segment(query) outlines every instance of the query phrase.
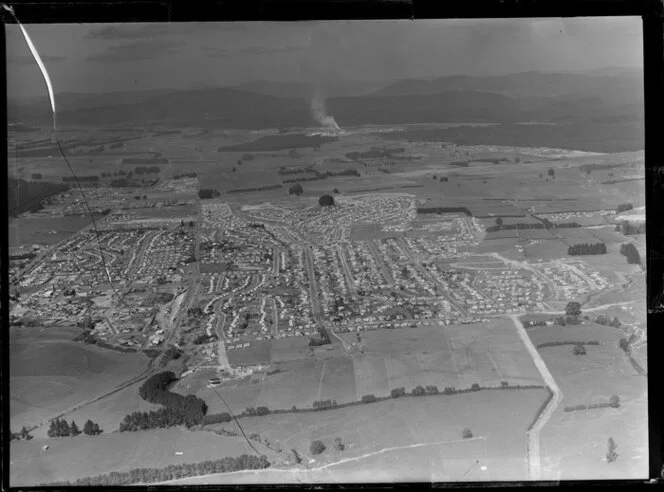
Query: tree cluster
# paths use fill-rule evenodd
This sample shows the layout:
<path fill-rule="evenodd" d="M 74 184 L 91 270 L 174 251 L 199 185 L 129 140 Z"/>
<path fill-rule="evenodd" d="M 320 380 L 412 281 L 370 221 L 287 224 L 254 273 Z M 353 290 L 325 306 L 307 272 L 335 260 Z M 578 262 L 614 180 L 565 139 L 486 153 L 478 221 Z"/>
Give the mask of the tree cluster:
<path fill-rule="evenodd" d="M 326 399 L 328 400 L 317 400 L 313 402 L 313 408 L 315 409 L 322 410 L 332 408 L 337 406 L 337 404 L 336 400 L 332 400 Z"/>
<path fill-rule="evenodd" d="M 575 301 L 571 301 L 566 305 L 565 312 L 567 316 L 571 316 L 576 317 L 580 315 L 581 313 L 581 305 L 580 303 Z"/>
<path fill-rule="evenodd" d="M 304 190 L 300 183 L 296 183 L 296 184 L 290 187 L 289 188 L 288 193 L 289 191 L 289 195 L 294 195 L 298 196 L 302 194 Z"/>
<path fill-rule="evenodd" d="M 625 220 L 620 224 L 616 225 L 615 230 L 625 235 L 645 234 L 646 230 L 646 226 L 645 222 L 635 224 L 629 223 L 631 222 Z"/>
<path fill-rule="evenodd" d="M 616 450 L 617 446 L 614 441 L 612 437 L 611 436 L 608 440 L 608 449 L 606 457 L 607 463 L 611 463 L 617 460 L 618 455 L 615 450 Z"/>
<path fill-rule="evenodd" d="M 398 398 L 406 395 L 406 392 L 404 387 L 399 387 L 401 388 L 396 388 L 391 390 L 391 394 L 390 392 L 392 398 Z"/>
<path fill-rule="evenodd" d="M 16 433 L 12 432 L 10 432 L 10 441 L 17 440 L 31 440 L 33 437 L 26 428 L 24 425 L 20 431 Z"/>
<path fill-rule="evenodd" d="M 310 442 L 310 451 L 313 455 L 317 455 L 322 453 L 326 448 L 326 447 L 322 441 L 318 440 L 315 440 Z"/>
<path fill-rule="evenodd" d="M 259 406 L 255 408 L 253 407 L 247 407 L 243 413 L 243 415 L 250 416 L 264 416 L 269 414 L 270 412 L 269 408 L 265 406 Z"/>
<path fill-rule="evenodd" d="M 192 173 L 174 174 L 171 178 L 175 180 L 185 178 L 195 178 L 197 177 L 197 173 L 195 172 L 190 172 Z"/>
<path fill-rule="evenodd" d="M 592 255 L 607 254 L 607 249 L 605 243 L 596 243 L 592 244 L 586 243 L 581 243 L 579 244 L 571 245 L 568 249 L 568 255 Z"/>
<path fill-rule="evenodd" d="M 372 403 L 377 401 L 377 399 L 375 395 L 373 394 L 369 394 L 367 395 L 363 395 L 361 399 L 362 402 L 365 403 Z"/>
<path fill-rule="evenodd" d="M 220 195 L 220 193 L 215 189 L 200 189 L 198 193 L 199 198 L 202 199 L 208 199 L 216 197 Z"/>
<path fill-rule="evenodd" d="M 149 174 L 157 174 L 161 172 L 161 169 L 157 166 L 149 166 L 151 167 L 143 166 L 139 166 L 134 169 L 134 173 L 138 175 Z"/>
<path fill-rule="evenodd" d="M 322 195 L 319 199 L 319 205 L 322 206 L 332 206 L 335 204 L 332 196 L 325 194 L 327 195 Z"/>
<path fill-rule="evenodd" d="M 211 343 L 218 340 L 218 337 L 214 334 L 210 336 L 209 336 L 205 333 L 203 333 L 199 335 L 191 342 L 195 345 L 200 345 L 204 344 Z"/>
<path fill-rule="evenodd" d="M 573 354 L 576 355 L 584 355 L 586 354 L 586 350 L 585 348 L 582 344 L 578 344 L 573 347 Z"/>
<path fill-rule="evenodd" d="M 622 245 L 620 249 L 620 253 L 627 258 L 627 262 L 630 264 L 640 264 L 641 262 L 640 256 L 638 251 L 633 243 L 627 243 Z"/>
<path fill-rule="evenodd" d="M 51 421 L 50 426 L 47 432 L 48 437 L 73 437 L 83 433 L 87 435 L 93 436 L 101 434 L 103 431 L 100 429 L 98 424 L 88 420 L 85 422 L 82 432 L 73 420 L 69 425 L 65 419 L 56 419 Z"/>
<path fill-rule="evenodd" d="M 231 422 L 232 418 L 231 414 L 227 412 L 222 412 L 224 413 L 216 414 L 206 415 L 203 421 L 203 425 L 208 425 Z"/>
<path fill-rule="evenodd" d="M 152 375 L 139 389 L 139 394 L 145 400 L 151 403 L 165 405 L 160 410 L 146 412 L 135 412 L 125 416 L 120 425 L 120 432 L 169 427 L 177 425 L 194 426 L 202 423 L 207 411 L 207 406 L 205 402 L 194 395 L 185 396 L 168 391 L 168 387 L 177 379 L 174 373 L 169 371 Z"/>
<path fill-rule="evenodd" d="M 616 213 L 618 214 L 634 209 L 633 204 L 629 203 L 625 203 L 623 204 L 619 204 L 616 209 Z"/>
<path fill-rule="evenodd" d="M 319 338 L 311 338 L 308 346 L 319 346 L 326 345 L 332 343 L 327 332 L 324 328 L 318 327 L 319 334 Z"/>
<path fill-rule="evenodd" d="M 612 320 L 610 317 L 604 315 L 600 315 L 595 319 L 595 323 L 606 326 L 610 326 L 613 327 L 618 328 L 622 325 L 621 324 L 620 320 L 616 317 L 615 316 Z"/>
<path fill-rule="evenodd" d="M 232 472 L 248 469 L 261 469 L 268 468 L 270 464 L 265 455 L 257 456 L 244 454 L 238 457 L 226 457 L 222 459 L 213 461 L 209 460 L 193 464 L 184 464 L 172 465 L 162 468 L 139 468 L 124 472 L 113 472 L 106 474 L 78 479 L 74 481 L 59 482 L 45 485 L 54 486 L 111 486 L 165 482 L 171 480 L 193 476 Z"/>

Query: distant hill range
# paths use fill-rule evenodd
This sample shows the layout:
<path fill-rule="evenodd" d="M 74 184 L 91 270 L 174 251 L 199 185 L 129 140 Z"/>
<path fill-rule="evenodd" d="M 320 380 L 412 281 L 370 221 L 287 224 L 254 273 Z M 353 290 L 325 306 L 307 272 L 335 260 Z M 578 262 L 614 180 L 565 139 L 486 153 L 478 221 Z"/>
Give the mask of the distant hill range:
<path fill-rule="evenodd" d="M 534 72 L 491 77 L 451 76 L 425 80 L 401 80 L 378 87 L 376 82 L 347 84 L 327 89 L 326 109 L 342 127 L 366 124 L 382 124 L 484 122 L 507 123 L 530 121 L 565 123 L 623 123 L 643 120 L 643 80 L 641 71 L 615 69 L 607 72 L 572 73 Z M 121 125 L 161 125 L 249 129 L 304 127 L 316 125 L 309 108 L 312 87 L 296 82 L 272 82 L 258 81 L 231 87 L 96 94 L 57 94 L 58 123 L 62 125 L 88 125 L 98 127 Z M 9 102 L 8 112 L 9 122 L 30 125 L 48 124 L 50 120 L 49 104 L 45 94 L 42 98 Z"/>

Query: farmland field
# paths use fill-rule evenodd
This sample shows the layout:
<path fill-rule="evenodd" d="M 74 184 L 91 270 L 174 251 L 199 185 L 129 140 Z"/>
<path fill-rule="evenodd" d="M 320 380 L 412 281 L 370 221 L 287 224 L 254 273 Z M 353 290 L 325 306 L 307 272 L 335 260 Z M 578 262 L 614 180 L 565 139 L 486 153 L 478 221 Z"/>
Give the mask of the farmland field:
<path fill-rule="evenodd" d="M 546 395 L 544 389 L 483 391 L 468 394 L 399 399 L 324 412 L 270 415 L 262 418 L 245 418 L 242 422 L 246 432 L 255 432 L 286 449 L 295 448 L 306 460 L 310 455 L 308 444 L 313 439 L 321 439 L 329 449 L 317 457 L 311 467 L 328 466 L 321 471 L 283 472 L 272 470 L 260 473 L 259 479 L 277 482 L 347 480 L 353 481 L 386 479 L 390 481 L 465 480 L 486 480 L 490 479 L 521 480 L 525 478 L 525 432 Z M 347 446 L 343 454 L 333 451 L 332 443 L 339 436 Z M 461 440 L 461 429 L 469 427 L 478 439 L 465 441 Z M 373 463 L 380 464 L 380 471 L 369 479 L 366 470 Z M 214 476 L 215 483 L 233 483 L 234 476 Z M 202 477 L 180 481 L 179 484 L 209 483 Z M 248 480 L 246 474 L 241 474 L 236 480 Z M 420 448 L 408 446 L 435 443 Z M 402 448 L 385 452 L 381 451 L 393 447 Z M 490 472 L 483 473 L 481 466 L 486 466 Z M 496 421 L 502 422 L 500 426 L 491 425 Z M 345 461 L 337 465 L 331 464 L 341 460 Z M 353 459 L 368 454 L 367 458 Z"/>
<path fill-rule="evenodd" d="M 74 437 L 13 442 L 11 446 L 10 481 L 11 486 L 32 486 L 55 481 L 70 480 L 117 471 L 127 471 L 139 467 L 161 468 L 171 464 L 194 463 L 211 459 L 220 459 L 226 456 L 238 456 L 244 453 L 254 453 L 245 441 L 208 432 L 192 432 L 175 428 L 133 433 L 104 433 L 95 437 L 81 435 Z M 48 444 L 49 451 L 41 455 L 40 450 L 43 444 Z M 183 452 L 177 456 L 175 452 Z"/>
<path fill-rule="evenodd" d="M 641 476 L 647 472 L 648 461 L 647 438 L 647 380 L 635 371 L 618 345 L 618 339 L 624 334 L 621 330 L 592 323 L 570 327 L 541 327 L 527 331 L 534 342 L 579 339 L 600 341 L 600 346 L 586 346 L 586 355 L 579 356 L 572 353 L 572 347 L 568 345 L 540 348 L 540 353 L 563 393 L 563 400 L 542 432 L 543 479 L 583 479 L 587 478 L 604 479 Z M 620 407 L 564 412 L 564 407 L 592 403 L 607 403 L 612 394 L 620 398 Z M 611 465 L 604 460 L 609 436 L 613 437 L 618 445 L 619 459 Z"/>
<path fill-rule="evenodd" d="M 51 217 L 28 217 L 13 218 L 9 224 L 9 246 L 15 246 L 37 244 L 53 245 L 77 232 L 92 222 L 89 216 Z"/>
<path fill-rule="evenodd" d="M 49 329 L 31 328 L 15 328 L 10 331 L 10 345 L 11 349 L 10 366 L 11 371 L 10 386 L 10 419 L 12 427 L 20 427 L 25 424 L 30 424 L 110 390 L 119 384 L 136 376 L 146 369 L 148 358 L 141 354 L 125 354 L 71 341 L 80 331 L 79 329 L 54 327 Z M 36 436 L 46 435 L 46 427 L 40 427 L 35 432 Z"/>

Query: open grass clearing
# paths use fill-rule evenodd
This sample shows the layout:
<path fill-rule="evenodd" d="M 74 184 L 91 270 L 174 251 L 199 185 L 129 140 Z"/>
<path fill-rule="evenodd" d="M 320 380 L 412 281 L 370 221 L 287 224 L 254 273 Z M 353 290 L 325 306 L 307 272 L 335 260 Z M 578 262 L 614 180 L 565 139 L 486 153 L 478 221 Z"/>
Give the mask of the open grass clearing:
<path fill-rule="evenodd" d="M 211 459 L 218 459 L 228 456 L 234 457 L 245 453 L 249 454 L 254 452 L 243 439 L 223 436 L 210 432 L 195 432 L 174 428 L 138 432 L 106 433 L 93 437 L 81 435 L 71 438 L 34 439 L 29 441 L 15 441 L 11 443 L 9 472 L 11 486 L 34 486 L 47 482 L 70 480 L 117 471 L 128 471 L 134 468 L 144 467 L 161 468 L 173 464 L 194 463 Z M 48 451 L 42 454 L 39 449 L 45 444 L 49 445 Z M 184 453 L 176 456 L 176 451 Z"/>
<path fill-rule="evenodd" d="M 469 476 L 486 479 L 525 479 L 525 432 L 546 395 L 545 390 L 530 390 L 484 391 L 470 394 L 399 399 L 323 412 L 271 415 L 259 418 L 247 418 L 242 421 L 245 432 L 256 432 L 287 450 L 294 448 L 307 460 L 310 456 L 309 442 L 320 438 L 328 448 L 324 453 L 315 457 L 315 467 L 374 453 L 378 454 L 326 468 L 330 473 L 311 472 L 300 476 L 301 480 L 324 481 L 332 476 L 343 477 L 348 473 L 355 477 L 366 476 L 367 466 L 378 479 L 403 481 L 408 478 L 429 481 L 433 469 L 450 480 L 460 480 L 468 469 L 480 462 Z M 475 436 L 484 437 L 475 441 L 437 445 L 419 450 L 405 447 L 410 445 L 446 441 L 460 441 L 462 428 L 470 428 Z M 340 453 L 333 450 L 333 441 L 339 436 L 346 445 L 346 450 Z M 397 464 L 403 460 L 412 465 L 408 474 L 404 476 L 405 468 Z M 267 474 L 271 480 L 280 481 L 281 473 Z M 405 448 L 380 454 L 380 450 L 401 446 Z M 218 483 L 224 483 L 224 476 L 217 476 Z M 480 466 L 487 466 L 486 474 L 482 474 Z"/>
<path fill-rule="evenodd" d="M 10 422 L 12 429 L 36 424 L 40 420 L 111 390 L 119 384 L 140 374 L 147 366 L 148 358 L 142 354 L 117 352 L 71 341 L 81 330 L 57 327 L 48 329 L 32 328 L 11 329 L 10 334 Z M 47 431 L 42 427 L 37 430 L 35 436 Z"/>

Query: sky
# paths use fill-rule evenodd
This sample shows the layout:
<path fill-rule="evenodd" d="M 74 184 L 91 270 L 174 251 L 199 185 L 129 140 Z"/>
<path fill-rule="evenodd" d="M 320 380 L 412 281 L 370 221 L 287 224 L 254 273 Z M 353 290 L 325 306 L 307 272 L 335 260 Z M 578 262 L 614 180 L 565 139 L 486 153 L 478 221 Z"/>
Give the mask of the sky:
<path fill-rule="evenodd" d="M 318 84 L 351 81 L 389 81 L 407 78 L 429 78 L 450 75 L 494 75 L 532 71 L 577 71 L 616 67 L 643 67 L 641 19 L 637 17 L 601 18 L 533 19 L 356 21 L 220 23 L 90 24 L 26 25 L 27 29 L 49 72 L 56 92 L 101 92 L 231 86 L 257 80 L 314 82 Z M 46 87 L 18 27 L 7 25 L 8 97 L 27 97 L 42 94 Z"/>

